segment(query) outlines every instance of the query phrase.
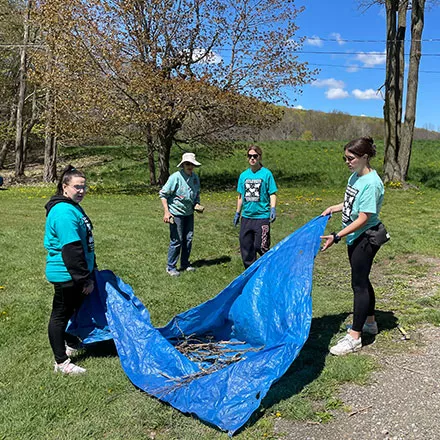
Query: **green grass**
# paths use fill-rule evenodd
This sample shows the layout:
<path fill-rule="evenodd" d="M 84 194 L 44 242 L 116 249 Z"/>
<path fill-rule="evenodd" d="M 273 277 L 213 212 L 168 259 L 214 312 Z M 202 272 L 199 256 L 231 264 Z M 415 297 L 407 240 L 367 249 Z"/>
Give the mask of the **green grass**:
<path fill-rule="evenodd" d="M 110 343 L 86 352 L 78 362 L 89 370 L 85 377 L 60 377 L 51 372 L 52 355 L 47 338 L 47 323 L 51 308 L 52 288 L 44 277 L 45 252 L 42 245 L 44 230 L 44 205 L 54 190 L 53 186 L 27 186 L 0 191 L 1 209 L 0 245 L 3 252 L 0 267 L 0 439 L 149 439 L 227 439 L 226 434 L 185 415 L 137 390 L 127 379 Z M 163 325 L 173 316 L 214 296 L 242 271 L 238 242 L 238 230 L 232 227 L 236 196 L 233 188 L 239 173 L 247 165 L 242 150 L 217 158 L 213 152 L 199 154 L 204 214 L 197 217 L 192 259 L 199 267 L 197 272 L 172 279 L 164 272 L 169 233 L 162 221 L 162 211 L 156 188 L 148 187 L 145 161 L 141 163 L 142 147 L 127 153 L 116 147 L 72 148 L 62 152 L 63 161 L 84 165 L 91 190 L 83 204 L 94 223 L 97 256 L 100 269 L 111 269 L 130 284 L 150 312 L 154 325 Z M 440 271 L 437 258 L 440 244 L 437 178 L 440 174 L 439 156 L 434 143 L 420 142 L 415 144 L 410 179 L 418 188 L 406 190 L 387 188 L 382 218 L 393 238 L 376 256 L 373 277 L 377 292 L 378 319 L 381 330 L 373 349 L 407 347 L 400 341 L 397 323 L 411 330 L 424 323 L 440 325 L 440 291 L 434 275 Z M 337 388 L 344 382 L 366 383 L 375 364 L 368 347 L 362 354 L 338 358 L 328 357 L 328 347 L 343 331 L 352 309 L 352 301 L 346 247 L 341 244 L 316 257 L 313 290 L 314 316 L 309 340 L 285 376 L 272 387 L 261 408 L 236 439 L 272 438 L 276 416 L 291 420 L 328 421 L 333 410 L 343 406 L 337 397 Z M 277 220 L 273 228 L 274 244 L 329 206 L 341 200 L 348 174 L 341 159 L 343 143 L 274 142 L 263 146 L 263 161 L 273 172 L 280 188 Z M 328 232 L 339 227 L 340 215 L 329 220 Z M 179 153 L 172 156 L 172 163 L 178 163 Z M 381 163 L 381 145 L 376 163 Z"/>

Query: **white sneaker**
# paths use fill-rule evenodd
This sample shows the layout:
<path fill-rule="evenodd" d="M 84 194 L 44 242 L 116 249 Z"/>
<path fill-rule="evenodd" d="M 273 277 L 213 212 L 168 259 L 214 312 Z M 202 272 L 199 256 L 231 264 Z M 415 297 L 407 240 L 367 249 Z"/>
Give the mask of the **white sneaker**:
<path fill-rule="evenodd" d="M 65 350 L 66 354 L 69 358 L 77 356 L 78 352 L 80 351 L 81 347 L 72 347 L 66 344 L 65 345 Z"/>
<path fill-rule="evenodd" d="M 169 275 L 173 277 L 177 277 L 180 276 L 180 272 L 176 269 L 175 268 L 173 269 L 168 269 L 167 267 L 166 271 Z"/>
<path fill-rule="evenodd" d="M 82 374 L 86 372 L 86 369 L 83 368 L 76 365 L 71 362 L 70 358 L 63 362 L 63 363 L 59 364 L 55 362 L 54 367 L 54 372 L 59 372 L 63 374 L 69 375 L 73 375 Z"/>
<path fill-rule="evenodd" d="M 330 353 L 336 356 L 338 356 L 356 352 L 361 350 L 362 346 L 362 342 L 361 338 L 357 339 L 353 338 L 350 334 L 345 335 L 337 344 L 330 349 Z"/>
<path fill-rule="evenodd" d="M 184 270 L 182 267 L 182 270 L 189 272 L 195 272 L 196 270 L 196 268 L 190 265 L 190 266 L 185 267 Z"/>

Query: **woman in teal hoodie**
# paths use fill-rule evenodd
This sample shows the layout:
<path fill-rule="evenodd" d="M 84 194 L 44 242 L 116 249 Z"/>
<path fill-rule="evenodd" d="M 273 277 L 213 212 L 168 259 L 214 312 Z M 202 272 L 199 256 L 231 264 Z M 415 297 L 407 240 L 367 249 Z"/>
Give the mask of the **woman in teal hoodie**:
<path fill-rule="evenodd" d="M 72 363 L 70 357 L 75 355 L 80 341 L 65 331 L 69 319 L 80 306 L 86 295 L 90 294 L 94 288 L 93 272 L 95 264 L 94 241 L 92 231 L 93 227 L 91 221 L 80 205 L 86 193 L 86 180 L 84 174 L 69 164 L 63 172 L 58 183 L 57 192 L 45 206 L 47 214 L 44 242 L 45 247 L 48 253 L 46 263 L 46 277 L 54 286 L 54 299 L 48 329 L 49 339 L 55 358 L 54 371 L 66 374 L 81 374 L 87 370 Z"/>

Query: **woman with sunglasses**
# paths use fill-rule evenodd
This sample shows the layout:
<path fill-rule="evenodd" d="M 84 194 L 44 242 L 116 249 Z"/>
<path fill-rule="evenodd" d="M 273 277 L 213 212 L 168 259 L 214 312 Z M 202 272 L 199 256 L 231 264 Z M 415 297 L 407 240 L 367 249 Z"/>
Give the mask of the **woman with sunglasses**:
<path fill-rule="evenodd" d="M 64 170 L 58 183 L 57 192 L 46 205 L 46 221 L 44 245 L 48 253 L 46 261 L 46 277 L 54 286 L 54 292 L 53 304 L 48 329 L 49 339 L 55 358 L 54 372 L 72 375 L 85 373 L 86 370 L 72 363 L 70 358 L 77 353 L 80 342 L 78 338 L 68 334 L 65 330 L 69 320 L 82 303 L 85 297 L 93 291 L 94 287 L 93 271 L 95 267 L 94 241 L 92 231 L 92 223 L 80 205 L 85 195 L 86 189 L 86 180 L 84 174 L 69 164 Z"/>
<path fill-rule="evenodd" d="M 234 226 L 238 225 L 241 214 L 242 218 L 240 232 L 240 249 L 243 263 L 246 270 L 256 259 L 258 254 L 262 255 L 270 249 L 270 223 L 274 222 L 276 218 L 276 197 L 277 187 L 273 176 L 270 170 L 264 167 L 261 162 L 262 154 L 261 148 L 255 145 L 249 145 L 247 152 L 247 156 L 249 164 L 249 168 L 242 173 L 239 177 L 237 189 L 238 194 L 236 211 L 233 222 Z"/>
<path fill-rule="evenodd" d="M 321 215 L 328 215 L 342 211 L 342 229 L 337 233 L 320 237 L 326 241 L 321 251 L 325 251 L 345 237 L 348 248 L 348 256 L 350 261 L 352 286 L 354 297 L 353 325 L 346 335 L 334 346 L 329 351 L 334 355 L 343 355 L 358 351 L 362 348 L 361 332 L 375 335 L 379 332 L 375 318 L 375 293 L 369 278 L 373 260 L 381 245 L 388 240 L 389 236 L 378 217 L 383 202 L 384 192 L 384 186 L 378 174 L 370 165 L 370 159 L 376 155 L 376 147 L 371 137 L 363 137 L 349 142 L 344 148 L 344 154 L 343 159 L 352 173 L 348 181 L 343 203 L 328 207 Z"/>

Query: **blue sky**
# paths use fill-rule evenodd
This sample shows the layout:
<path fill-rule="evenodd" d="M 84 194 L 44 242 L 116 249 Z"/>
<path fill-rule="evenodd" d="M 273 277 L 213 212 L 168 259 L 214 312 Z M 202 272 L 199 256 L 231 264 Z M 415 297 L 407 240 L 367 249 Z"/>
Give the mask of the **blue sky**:
<path fill-rule="evenodd" d="M 363 115 L 377 117 L 383 117 L 383 99 L 375 93 L 384 84 L 385 70 L 385 49 L 386 27 L 384 9 L 374 5 L 365 11 L 358 8 L 359 2 L 355 0 L 303 0 L 297 2 L 297 6 L 305 5 L 306 9 L 299 17 L 297 22 L 299 26 L 298 36 L 307 36 L 300 59 L 309 62 L 311 68 L 317 68 L 321 70 L 313 84 L 304 87 L 302 95 L 290 94 L 293 106 L 311 110 L 318 110 L 328 112 L 335 110 L 341 111 L 354 115 Z M 423 40 L 435 39 L 438 41 L 422 41 L 422 54 L 438 54 L 438 56 L 421 56 L 416 126 L 440 131 L 440 27 L 440 6 L 425 11 L 425 23 Z M 409 54 L 409 43 L 407 43 L 406 54 Z M 410 38 L 408 27 L 406 40 Z M 310 52 L 334 52 L 324 54 Z"/>

